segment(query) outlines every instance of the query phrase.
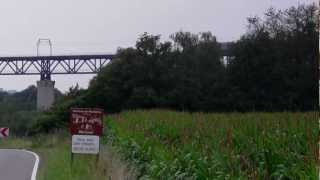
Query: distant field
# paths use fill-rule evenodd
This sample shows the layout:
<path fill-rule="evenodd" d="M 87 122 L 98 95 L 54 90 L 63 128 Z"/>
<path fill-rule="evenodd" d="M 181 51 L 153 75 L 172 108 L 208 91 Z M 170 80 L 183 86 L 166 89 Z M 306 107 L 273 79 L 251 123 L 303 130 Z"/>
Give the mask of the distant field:
<path fill-rule="evenodd" d="M 305 113 L 236 113 L 224 114 L 186 113 L 161 110 L 154 110 L 150 111 L 131 111 L 107 117 L 107 140 L 112 142 L 113 146 L 118 148 L 125 159 L 135 165 L 138 169 L 141 177 L 155 179 L 240 179 L 276 179 L 280 178 L 299 179 L 317 179 L 316 161 L 318 128 L 317 121 L 318 116 L 315 112 Z"/>

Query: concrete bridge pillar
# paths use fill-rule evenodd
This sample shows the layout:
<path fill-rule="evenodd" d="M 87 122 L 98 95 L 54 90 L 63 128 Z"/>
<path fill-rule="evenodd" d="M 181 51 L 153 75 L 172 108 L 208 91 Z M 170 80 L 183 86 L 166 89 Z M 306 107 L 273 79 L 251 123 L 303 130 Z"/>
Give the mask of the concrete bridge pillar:
<path fill-rule="evenodd" d="M 51 108 L 54 102 L 54 87 L 55 81 L 47 80 L 39 80 L 41 81 L 37 81 L 37 108 L 39 111 L 43 111 L 47 110 Z"/>

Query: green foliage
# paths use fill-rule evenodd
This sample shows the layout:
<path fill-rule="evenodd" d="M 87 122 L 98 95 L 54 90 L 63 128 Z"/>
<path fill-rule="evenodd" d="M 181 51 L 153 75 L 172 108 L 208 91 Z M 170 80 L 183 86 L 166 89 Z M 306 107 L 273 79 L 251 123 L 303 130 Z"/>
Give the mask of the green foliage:
<path fill-rule="evenodd" d="M 242 114 L 238 113 L 224 114 L 187 113 L 159 110 L 131 111 L 112 116 L 106 119 L 107 125 L 107 136 L 106 140 L 111 142 L 122 154 L 125 159 L 135 165 L 139 169 L 141 179 L 317 179 L 316 161 L 317 145 L 316 145 L 318 130 L 314 128 L 318 124 L 315 118 L 315 112 L 305 113 L 248 113 Z"/>
<path fill-rule="evenodd" d="M 249 19 L 249 32 L 245 35 L 236 43 L 235 50 L 235 58 L 231 60 L 229 66 L 229 80 L 231 91 L 237 93 L 230 94 L 232 99 L 238 99 L 233 105 L 244 111 L 249 109 L 261 111 L 262 110 L 308 110 L 317 108 L 318 81 L 317 68 L 317 61 L 319 53 L 317 49 L 318 43 L 318 28 L 316 10 L 315 5 L 305 6 L 301 5 L 296 8 L 293 7 L 284 11 L 277 11 L 273 9 L 268 10 L 264 21 L 258 18 L 253 18 Z"/>
<path fill-rule="evenodd" d="M 36 103 L 36 86 L 31 86 L 26 89 L 20 92 L 12 94 L 9 94 L 5 92 L 0 92 L 0 127 L 9 127 L 11 136 L 23 136 L 28 135 L 33 119 L 39 114 L 35 111 Z"/>
<path fill-rule="evenodd" d="M 80 90 L 78 85 L 74 86 L 76 87 L 71 87 L 68 92 L 67 91 L 65 95 L 59 97 L 56 101 L 53 107 L 48 111 L 39 113 L 39 116 L 38 116 L 33 119 L 32 126 L 31 125 L 29 134 L 32 135 L 40 134 L 45 133 L 52 133 L 60 129 L 64 129 L 68 125 L 69 121 L 69 109 L 72 107 L 80 107 L 85 104 L 82 100 L 81 95 L 86 91 L 82 89 L 81 88 Z"/>
<path fill-rule="evenodd" d="M 11 136 L 27 136 L 35 133 L 34 124 L 38 122 L 37 120 L 41 119 L 44 115 L 41 115 L 41 113 L 36 111 L 36 102 L 37 90 L 35 86 L 31 86 L 26 89 L 22 91 L 13 94 L 9 94 L 5 92 L 0 92 L 0 127 L 9 127 Z M 59 99 L 61 97 L 61 93 L 57 90 L 55 90 L 56 99 Z M 38 127 L 44 124 L 47 126 L 51 126 L 46 122 L 48 121 L 44 121 L 39 123 Z M 49 129 L 52 127 L 47 127 Z"/>
<path fill-rule="evenodd" d="M 301 111 L 314 110 L 317 106 L 317 85 L 318 29 L 316 7 L 312 5 L 300 5 L 283 11 L 272 9 L 268 10 L 263 21 L 256 17 L 248 19 L 248 32 L 237 41 L 232 51 L 235 56 L 227 58 L 227 66 L 221 59 L 222 50 L 215 37 L 209 32 L 194 34 L 187 32 L 177 32 L 171 36 L 171 41 L 161 43 L 159 34 L 155 36 L 145 33 L 140 36 L 136 43 L 135 47 L 118 50 L 116 58 L 91 81 L 89 89 L 81 94 L 81 101 L 86 106 L 96 106 L 104 108 L 108 112 L 116 112 L 127 109 L 152 108 L 164 108 L 193 111 L 213 111 L 217 112 L 234 111 Z"/>
<path fill-rule="evenodd" d="M 219 82 L 219 78 L 223 76 L 225 69 L 219 57 L 220 48 L 215 38 L 209 33 L 202 33 L 199 35 L 192 35 L 189 33 L 179 32 L 172 36 L 175 42 L 177 49 L 173 48 L 172 43 L 168 42 L 160 42 L 160 37 L 147 34 L 143 34 L 138 40 L 135 48 L 120 49 L 117 54 L 118 58 L 114 60 L 104 69 L 100 72 L 96 78 L 91 81 L 85 100 L 88 104 L 92 104 L 102 107 L 111 112 L 119 111 L 123 109 L 148 108 L 160 107 L 195 110 L 205 109 L 213 109 L 208 104 L 214 100 L 212 98 L 221 91 L 223 81 Z M 189 46 L 184 45 L 191 41 L 193 44 Z M 218 107 L 218 101 L 215 105 Z"/>

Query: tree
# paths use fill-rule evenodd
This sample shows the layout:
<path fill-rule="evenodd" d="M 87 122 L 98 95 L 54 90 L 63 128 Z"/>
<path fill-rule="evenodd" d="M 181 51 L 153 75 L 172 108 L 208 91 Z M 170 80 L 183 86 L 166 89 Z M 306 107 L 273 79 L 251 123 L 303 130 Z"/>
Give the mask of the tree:
<path fill-rule="evenodd" d="M 317 46 L 318 40 L 318 32 L 316 16 L 316 7 L 313 5 L 301 5 L 297 8 L 293 7 L 284 11 L 277 11 L 274 9 L 269 9 L 263 22 L 260 18 L 249 18 L 249 28 L 248 33 L 237 42 L 234 60 L 230 64 L 228 76 L 230 80 L 231 87 L 235 93 L 233 93 L 233 99 L 238 99 L 237 109 L 248 110 L 306 110 L 316 108 L 317 80 L 317 64 L 316 60 L 318 56 Z"/>

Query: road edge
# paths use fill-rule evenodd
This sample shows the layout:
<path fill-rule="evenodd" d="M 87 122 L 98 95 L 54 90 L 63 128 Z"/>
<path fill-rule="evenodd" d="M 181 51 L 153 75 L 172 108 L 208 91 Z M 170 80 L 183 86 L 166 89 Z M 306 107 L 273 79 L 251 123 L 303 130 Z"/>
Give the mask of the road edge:
<path fill-rule="evenodd" d="M 21 150 L 27 152 L 35 156 L 36 159 L 35 162 L 32 173 L 31 180 L 36 180 L 37 173 L 39 165 L 40 158 L 39 157 L 37 154 L 31 151 L 27 150 L 23 149 L 25 150 Z"/>
<path fill-rule="evenodd" d="M 8 148 L 10 149 L 0 149 L 1 150 L 7 150 L 20 151 L 28 153 L 34 156 L 35 157 L 35 161 L 34 166 L 32 172 L 31 179 L 29 180 L 36 180 L 37 173 L 39 165 L 40 159 L 38 155 L 34 152 L 24 149 L 12 149 Z"/>

